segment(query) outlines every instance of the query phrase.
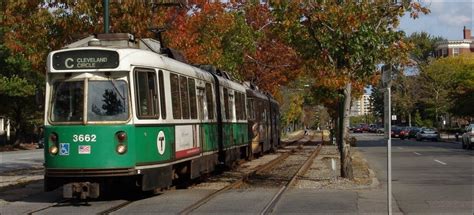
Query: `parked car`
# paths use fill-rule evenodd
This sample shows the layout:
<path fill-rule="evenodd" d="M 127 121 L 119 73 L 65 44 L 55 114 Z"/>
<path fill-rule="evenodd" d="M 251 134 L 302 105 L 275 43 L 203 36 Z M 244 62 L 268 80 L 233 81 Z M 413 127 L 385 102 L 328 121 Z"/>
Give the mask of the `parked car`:
<path fill-rule="evenodd" d="M 363 132 L 369 132 L 369 125 L 367 124 L 362 123 L 358 125 L 360 126 L 358 127 L 361 127 Z"/>
<path fill-rule="evenodd" d="M 465 149 L 471 149 L 473 148 L 474 140 L 474 124 L 470 124 L 469 126 L 466 126 L 465 130 L 462 136 L 462 148 Z"/>
<path fill-rule="evenodd" d="M 408 138 L 410 129 L 410 127 L 401 127 L 399 138 L 400 136 L 400 140 L 401 139 L 403 140 Z"/>
<path fill-rule="evenodd" d="M 385 132 L 385 128 L 382 126 L 381 126 L 376 129 L 376 133 L 381 134 Z"/>
<path fill-rule="evenodd" d="M 418 127 L 410 127 L 410 130 L 408 134 L 408 138 L 416 138 L 416 134 L 422 129 Z"/>
<path fill-rule="evenodd" d="M 392 126 L 391 133 L 391 137 L 394 138 L 400 138 L 400 132 L 402 131 L 402 127 L 394 126 Z"/>
<path fill-rule="evenodd" d="M 370 124 L 368 130 L 368 132 L 373 133 L 375 133 L 377 128 L 377 125 L 373 124 Z"/>
<path fill-rule="evenodd" d="M 353 129 L 353 133 L 363 133 L 364 131 L 362 126 L 358 126 Z"/>
<path fill-rule="evenodd" d="M 423 128 L 417 133 L 416 138 L 417 141 L 421 141 L 426 139 L 429 140 L 438 141 L 440 138 L 440 136 L 436 129 L 430 128 Z"/>
<path fill-rule="evenodd" d="M 43 138 L 39 140 L 37 144 L 37 147 L 35 147 L 39 149 L 44 148 L 44 139 Z"/>

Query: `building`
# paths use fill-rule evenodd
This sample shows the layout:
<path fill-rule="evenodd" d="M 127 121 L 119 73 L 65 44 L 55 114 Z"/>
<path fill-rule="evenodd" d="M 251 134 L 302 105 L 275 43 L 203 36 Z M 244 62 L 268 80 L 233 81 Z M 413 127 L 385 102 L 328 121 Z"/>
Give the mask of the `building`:
<path fill-rule="evenodd" d="M 10 139 L 11 133 L 10 135 L 11 130 L 10 125 L 10 121 L 7 117 L 3 116 L 0 115 L 0 145 L 6 144 Z"/>
<path fill-rule="evenodd" d="M 435 56 L 436 57 L 441 57 L 454 56 L 466 53 L 474 53 L 474 37 L 472 37 L 471 29 L 467 29 L 464 25 L 463 34 L 463 40 L 449 40 L 443 41 L 436 43 Z"/>
<path fill-rule="evenodd" d="M 369 94 L 365 94 L 358 98 L 354 98 L 352 102 L 351 109 L 351 116 L 356 116 L 367 115 L 371 113 L 370 96 Z"/>

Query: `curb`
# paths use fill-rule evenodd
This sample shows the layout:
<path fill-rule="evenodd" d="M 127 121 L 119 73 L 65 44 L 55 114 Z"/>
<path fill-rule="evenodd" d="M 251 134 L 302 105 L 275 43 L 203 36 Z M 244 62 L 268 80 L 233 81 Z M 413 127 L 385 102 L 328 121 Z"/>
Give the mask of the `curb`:
<path fill-rule="evenodd" d="M 379 186 L 380 184 L 379 180 L 378 179 L 375 174 L 375 173 L 372 169 L 368 168 L 369 174 L 369 178 L 370 176 L 372 181 L 371 184 L 368 186 L 371 188 L 375 188 Z"/>
<path fill-rule="evenodd" d="M 447 140 L 441 139 L 442 142 L 450 143 L 457 144 L 461 144 L 461 141 L 449 140 Z"/>

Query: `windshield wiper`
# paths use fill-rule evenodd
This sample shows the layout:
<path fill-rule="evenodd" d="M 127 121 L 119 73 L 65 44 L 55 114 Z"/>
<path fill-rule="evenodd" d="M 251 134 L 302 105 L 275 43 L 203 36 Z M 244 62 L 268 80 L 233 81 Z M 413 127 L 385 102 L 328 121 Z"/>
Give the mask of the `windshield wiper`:
<path fill-rule="evenodd" d="M 119 95 L 122 99 L 123 100 L 125 100 L 124 94 L 123 96 L 122 94 L 119 90 L 115 82 L 115 79 L 109 79 L 111 82 L 115 90 Z"/>

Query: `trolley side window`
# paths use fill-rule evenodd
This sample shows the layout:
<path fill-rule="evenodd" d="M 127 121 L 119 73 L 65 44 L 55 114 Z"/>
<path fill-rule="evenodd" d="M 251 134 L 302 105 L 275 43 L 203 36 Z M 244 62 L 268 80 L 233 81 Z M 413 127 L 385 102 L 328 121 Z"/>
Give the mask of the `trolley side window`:
<path fill-rule="evenodd" d="M 193 119 L 197 119 L 197 106 L 196 93 L 195 80 L 189 77 L 188 82 L 189 96 L 190 104 L 191 118 Z"/>
<path fill-rule="evenodd" d="M 241 118 L 242 120 L 246 120 L 247 115 L 246 110 L 246 98 L 244 93 L 242 93 L 241 96 L 241 111 L 242 109 Z"/>
<path fill-rule="evenodd" d="M 236 92 L 235 95 L 235 100 L 236 112 L 237 120 L 244 120 L 245 118 L 245 101 L 244 94 L 240 93 L 241 92 Z"/>
<path fill-rule="evenodd" d="M 224 106 L 225 115 L 225 119 L 229 119 L 230 118 L 229 107 L 229 97 L 227 88 L 223 88 L 223 92 L 224 98 L 223 102 Z"/>
<path fill-rule="evenodd" d="M 246 111 L 245 100 L 246 102 L 245 96 L 242 92 L 241 94 L 241 105 L 240 103 L 241 111 L 241 119 L 244 120 L 246 119 Z"/>
<path fill-rule="evenodd" d="M 252 98 L 248 98 L 247 101 L 248 119 L 254 120 L 255 116 L 254 118 L 254 102 Z"/>
<path fill-rule="evenodd" d="M 176 119 L 181 119 L 181 105 L 179 87 L 179 79 L 178 75 L 170 73 L 170 78 L 171 94 L 173 113 L 173 118 Z"/>
<path fill-rule="evenodd" d="M 187 78 L 183 76 L 180 76 L 180 93 L 181 97 L 182 113 L 182 118 L 185 119 L 189 119 L 190 114 L 189 113 L 189 96 L 188 89 Z"/>
<path fill-rule="evenodd" d="M 229 90 L 228 93 L 229 91 L 229 97 L 228 101 L 229 105 L 228 104 L 229 108 L 229 118 L 230 120 L 234 120 L 235 118 L 234 113 L 235 105 L 234 98 L 235 98 L 233 94 L 231 92 L 233 91 Z"/>
<path fill-rule="evenodd" d="M 241 119 L 241 112 L 240 107 L 241 101 L 241 97 L 239 92 L 234 92 L 235 104 L 236 115 L 236 119 L 239 120 Z"/>
<path fill-rule="evenodd" d="M 208 119 L 212 120 L 213 118 L 214 120 L 214 107 L 213 98 L 212 87 L 210 83 L 206 83 L 205 85 L 206 95 L 206 99 L 208 114 Z"/>
<path fill-rule="evenodd" d="M 159 79 L 160 103 L 161 111 L 161 115 L 162 119 L 166 119 L 167 115 L 166 110 L 166 102 L 165 93 L 164 84 L 163 71 L 161 70 L 159 70 L 158 75 Z"/>
<path fill-rule="evenodd" d="M 157 101 L 156 75 L 153 70 L 145 70 L 141 69 L 136 71 L 136 87 L 138 112 L 137 114 L 138 118 L 153 118 L 158 117 L 159 113 Z"/>
<path fill-rule="evenodd" d="M 51 115 L 51 122 L 79 122 L 83 120 L 84 96 L 84 81 L 72 81 L 70 82 L 58 82 L 54 83 L 53 88 L 52 106 Z"/>

